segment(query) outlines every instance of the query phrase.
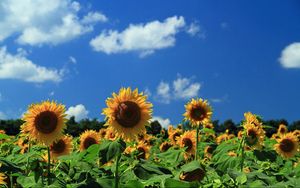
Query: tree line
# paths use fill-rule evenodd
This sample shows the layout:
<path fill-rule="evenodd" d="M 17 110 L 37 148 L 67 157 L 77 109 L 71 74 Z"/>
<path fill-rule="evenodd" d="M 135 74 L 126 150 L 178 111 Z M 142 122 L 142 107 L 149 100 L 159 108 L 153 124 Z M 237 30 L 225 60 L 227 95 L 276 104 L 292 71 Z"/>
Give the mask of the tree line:
<path fill-rule="evenodd" d="M 74 117 L 72 117 L 66 122 L 67 128 L 64 132 L 75 137 L 79 136 L 83 132 L 89 129 L 98 131 L 100 129 L 104 127 L 105 121 L 100 121 L 97 119 L 84 119 L 78 122 L 76 122 Z M 266 125 L 265 130 L 268 137 L 277 132 L 277 129 L 281 123 L 282 124 L 286 125 L 290 131 L 296 130 L 300 130 L 300 120 L 289 123 L 284 119 L 280 119 L 278 120 L 271 120 L 263 121 L 263 125 Z M 217 134 L 229 130 L 229 133 L 237 134 L 237 132 L 241 129 L 240 122 L 236 124 L 233 120 L 229 119 L 222 122 L 215 120 L 213 121 L 214 129 Z M 6 134 L 11 135 L 15 135 L 19 134 L 20 130 L 20 126 L 24 123 L 21 119 L 12 119 L 8 120 L 0 120 L 0 129 L 5 130 Z M 161 130 L 163 129 L 161 125 L 158 121 L 153 121 L 147 128 L 147 133 L 155 135 L 160 134 Z M 189 129 L 190 125 L 189 126 L 188 122 L 182 124 L 184 128 Z"/>

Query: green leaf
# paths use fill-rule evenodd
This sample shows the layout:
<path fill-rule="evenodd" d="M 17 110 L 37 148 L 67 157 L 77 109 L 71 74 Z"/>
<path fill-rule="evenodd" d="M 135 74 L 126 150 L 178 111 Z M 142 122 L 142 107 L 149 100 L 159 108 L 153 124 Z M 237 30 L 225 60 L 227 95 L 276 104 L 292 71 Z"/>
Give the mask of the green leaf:
<path fill-rule="evenodd" d="M 270 151 L 260 150 L 262 151 L 258 150 L 254 150 L 253 155 L 254 153 L 254 157 L 255 155 L 257 159 L 261 161 L 268 161 L 275 162 L 277 157 L 277 155 L 275 151 L 274 150 Z"/>
<path fill-rule="evenodd" d="M 243 184 L 247 182 L 247 178 L 246 174 L 242 173 L 241 175 L 236 178 L 236 181 L 240 184 L 242 185 Z"/>
<path fill-rule="evenodd" d="M 144 188 L 143 184 L 138 180 L 130 180 L 124 185 L 122 185 L 122 187 L 127 188 Z"/>
<path fill-rule="evenodd" d="M 171 178 L 167 178 L 165 181 L 164 186 L 166 188 L 174 188 L 176 187 L 180 188 L 178 187 L 183 188 L 191 188 L 198 187 L 196 182 L 186 182 L 178 180 L 176 180 Z"/>
<path fill-rule="evenodd" d="M 5 134 L 0 134 L 0 140 L 5 139 L 9 139 L 11 137 Z"/>

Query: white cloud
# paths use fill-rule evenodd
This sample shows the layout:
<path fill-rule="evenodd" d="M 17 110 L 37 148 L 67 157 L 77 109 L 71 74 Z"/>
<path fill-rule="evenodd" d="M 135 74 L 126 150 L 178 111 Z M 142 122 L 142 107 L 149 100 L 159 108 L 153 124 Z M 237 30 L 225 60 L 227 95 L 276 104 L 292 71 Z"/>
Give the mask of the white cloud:
<path fill-rule="evenodd" d="M 171 97 L 170 90 L 170 86 L 169 84 L 162 81 L 162 83 L 161 81 L 157 88 L 157 96 L 160 102 L 167 104 L 170 103 Z"/>
<path fill-rule="evenodd" d="M 171 123 L 169 119 L 168 118 L 164 119 L 164 118 L 158 116 L 154 116 L 152 119 L 153 121 L 157 120 L 161 125 L 163 129 L 164 127 L 166 130 Z"/>
<path fill-rule="evenodd" d="M 108 19 L 105 15 L 98 12 L 90 12 L 85 16 L 83 17 L 82 22 L 84 24 L 88 24 L 98 22 L 104 22 L 108 21 Z"/>
<path fill-rule="evenodd" d="M 106 17 L 102 14 L 98 12 L 90 12 L 82 18 L 79 17 L 80 4 L 78 2 L 69 0 L 53 0 L 49 1 L 39 0 L 2 0 L 0 3 L 0 42 L 11 36 L 17 36 L 17 42 L 21 44 L 37 45 L 50 44 L 54 45 L 68 41 L 93 30 L 93 25 L 97 22 L 104 22 Z"/>
<path fill-rule="evenodd" d="M 7 119 L 7 118 L 6 114 L 0 111 L 0 119 L 2 120 Z"/>
<path fill-rule="evenodd" d="M 281 58 L 280 56 L 279 61 L 284 68 L 300 68 L 300 42 L 296 42 L 294 43 L 293 43 L 284 48 L 282 52 L 281 53 Z"/>
<path fill-rule="evenodd" d="M 53 92 L 52 90 L 49 94 L 49 96 L 54 96 L 55 94 L 54 90 Z"/>
<path fill-rule="evenodd" d="M 149 88 L 147 88 L 144 90 L 144 94 L 147 95 L 148 99 L 152 94 L 150 90 L 149 89 Z"/>
<path fill-rule="evenodd" d="M 178 77 L 177 79 L 173 81 L 174 94 L 175 98 L 184 99 L 186 99 L 197 96 L 201 86 L 200 83 L 192 83 L 192 81 L 191 79 Z"/>
<path fill-rule="evenodd" d="M 69 107 L 67 111 L 66 110 L 67 118 L 69 118 L 73 116 L 75 117 L 75 121 L 77 121 L 77 122 L 88 117 L 89 112 L 85 107 L 85 106 L 81 104 L 77 104 L 79 105 Z"/>
<path fill-rule="evenodd" d="M 201 84 L 197 82 L 193 82 L 191 78 L 186 78 L 182 77 L 179 75 L 176 80 L 175 79 L 172 83 L 172 87 L 170 87 L 170 84 L 162 81 L 158 86 L 157 89 L 156 98 L 159 102 L 167 104 L 172 100 L 184 99 L 188 99 L 197 96 L 201 87 Z"/>
<path fill-rule="evenodd" d="M 0 50 L 0 79 L 15 79 L 22 80 L 28 82 L 41 83 L 46 81 L 59 82 L 61 81 L 63 76 L 64 72 L 63 70 L 49 69 L 45 67 L 39 66 L 35 64 L 30 60 L 26 58 L 26 56 L 22 53 L 18 52 L 17 54 L 13 55 L 7 52 L 7 51 L 6 47 L 1 47 Z"/>
<path fill-rule="evenodd" d="M 174 46 L 176 41 L 175 35 L 185 26 L 185 22 L 183 17 L 172 16 L 166 19 L 162 22 L 156 20 L 145 24 L 131 24 L 124 30 L 120 32 L 115 30 L 104 31 L 99 35 L 90 41 L 90 44 L 95 51 L 103 52 L 109 54 L 119 53 L 132 51 L 139 52 L 141 57 L 151 54 L 156 50 Z"/>
<path fill-rule="evenodd" d="M 78 63 L 77 62 L 76 58 L 72 56 L 69 56 L 69 61 L 74 64 Z"/>
<path fill-rule="evenodd" d="M 196 23 L 196 22 L 192 22 L 194 23 L 191 23 L 189 27 L 187 29 L 187 33 L 191 35 L 191 36 L 195 36 L 196 34 L 200 32 L 200 28 L 199 24 Z"/>

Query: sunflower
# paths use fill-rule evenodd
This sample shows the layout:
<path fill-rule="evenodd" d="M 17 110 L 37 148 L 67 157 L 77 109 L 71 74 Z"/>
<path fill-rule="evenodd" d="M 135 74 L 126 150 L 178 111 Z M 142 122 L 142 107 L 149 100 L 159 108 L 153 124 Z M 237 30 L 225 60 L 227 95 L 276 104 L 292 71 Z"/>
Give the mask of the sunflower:
<path fill-rule="evenodd" d="M 232 136 L 233 135 L 229 136 L 229 134 L 228 133 L 224 133 L 220 135 L 216 138 L 216 143 L 219 144 L 220 144 L 225 141 L 230 140 L 230 139 Z"/>
<path fill-rule="evenodd" d="M 212 109 L 209 105 L 207 101 L 208 100 L 198 99 L 193 99 L 185 105 L 186 112 L 183 115 L 186 117 L 183 119 L 190 121 L 190 123 L 194 126 L 199 126 L 200 124 L 204 124 L 209 123 L 212 115 Z"/>
<path fill-rule="evenodd" d="M 138 152 L 137 159 L 143 159 L 145 160 L 149 158 L 150 154 L 149 151 L 150 153 L 150 146 L 148 146 L 142 143 L 139 143 L 136 148 L 137 152 Z"/>
<path fill-rule="evenodd" d="M 243 135 L 243 131 L 241 130 L 240 130 L 237 135 L 238 138 L 241 139 L 242 139 Z"/>
<path fill-rule="evenodd" d="M 288 131 L 288 127 L 287 129 L 286 125 L 282 124 L 280 124 L 278 129 L 277 130 L 277 134 L 282 135 L 287 133 Z"/>
<path fill-rule="evenodd" d="M 166 141 L 164 142 L 160 145 L 160 151 L 163 152 L 167 151 L 167 150 L 173 146 L 173 144 L 169 143 L 171 142 Z"/>
<path fill-rule="evenodd" d="M 0 185 L 6 185 L 5 178 L 6 180 L 6 175 L 2 173 L 0 173 Z"/>
<path fill-rule="evenodd" d="M 213 129 L 214 129 L 214 127 L 213 123 L 209 122 L 210 123 L 205 123 L 204 126 L 204 128 Z"/>
<path fill-rule="evenodd" d="M 6 134 L 6 131 L 1 129 L 0 130 L 0 134 Z"/>
<path fill-rule="evenodd" d="M 191 182 L 196 181 L 200 181 L 204 178 L 206 173 L 204 169 L 200 168 L 196 168 L 195 170 L 188 172 L 182 172 L 179 177 L 180 180 L 185 181 Z"/>
<path fill-rule="evenodd" d="M 145 134 L 146 130 L 145 126 L 148 125 L 151 118 L 152 110 L 152 104 L 146 101 L 147 97 L 142 93 L 138 93 L 138 89 L 133 90 L 132 92 L 131 88 L 120 88 L 119 94 L 113 93 L 113 97 L 106 100 L 107 108 L 103 109 L 103 113 L 106 117 L 107 122 L 105 124 L 111 127 L 115 130 L 117 136 L 122 138 L 126 140 L 133 140 L 140 134 Z"/>
<path fill-rule="evenodd" d="M 169 135 L 169 137 L 167 137 L 171 140 L 172 144 L 176 144 L 177 140 L 180 136 L 182 133 L 182 131 L 177 129 L 175 129 L 168 133 Z"/>
<path fill-rule="evenodd" d="M 86 150 L 90 146 L 94 144 L 99 144 L 100 137 L 98 133 L 96 131 L 92 130 L 88 130 L 86 131 L 80 135 L 80 151 Z"/>
<path fill-rule="evenodd" d="M 105 138 L 107 133 L 107 129 L 105 128 L 101 128 L 99 131 L 100 138 Z"/>
<path fill-rule="evenodd" d="M 244 125 L 245 131 L 245 140 L 246 144 L 252 148 L 253 149 L 260 149 L 262 148 L 265 135 L 265 132 L 259 127 L 252 124 L 246 124 Z"/>
<path fill-rule="evenodd" d="M 281 138 L 277 139 L 277 144 L 274 145 L 274 148 L 277 152 L 279 154 L 283 157 L 286 158 L 290 158 L 294 156 L 297 152 L 299 146 L 298 144 L 298 140 L 296 136 L 292 133 L 288 133 L 284 135 Z"/>
<path fill-rule="evenodd" d="M 245 113 L 244 114 L 245 120 L 245 124 L 253 124 L 254 126 L 261 127 L 262 129 L 262 124 L 258 119 L 256 115 L 251 113 L 252 112 L 247 112 Z"/>
<path fill-rule="evenodd" d="M 113 141 L 116 139 L 116 135 L 115 131 L 111 128 L 107 128 L 106 130 L 108 130 L 106 132 L 105 139 Z"/>
<path fill-rule="evenodd" d="M 271 137 L 271 139 L 274 139 L 275 140 L 280 138 L 282 136 L 280 135 L 276 133 L 275 135 L 274 133 Z"/>
<path fill-rule="evenodd" d="M 298 142 L 300 142 L 300 130 L 294 130 L 293 132 L 293 136 L 294 135 L 298 138 Z"/>
<path fill-rule="evenodd" d="M 226 154 L 229 156 L 233 157 L 237 157 L 237 155 L 234 151 L 230 151 Z"/>
<path fill-rule="evenodd" d="M 196 131 L 194 130 L 190 131 L 186 131 L 183 135 L 181 135 L 177 141 L 179 146 L 182 148 L 186 148 L 185 151 L 185 158 L 187 158 L 195 154 L 196 146 L 196 139 L 195 137 Z"/>
<path fill-rule="evenodd" d="M 50 145 L 50 155 L 54 157 L 52 158 L 56 158 L 55 159 L 59 157 L 60 156 L 67 155 L 71 153 L 73 145 L 72 142 L 72 137 L 68 136 L 64 136 L 64 137 L 57 141 L 56 141 Z"/>
<path fill-rule="evenodd" d="M 39 103 L 30 105 L 27 112 L 24 114 L 23 119 L 25 122 L 21 127 L 21 132 L 25 134 L 25 132 L 29 134 L 30 139 L 35 140 L 46 145 L 49 145 L 63 136 L 63 130 L 65 127 L 66 116 L 65 111 L 65 106 L 61 104 L 58 104 L 53 101 L 46 101 Z"/>
<path fill-rule="evenodd" d="M 205 157 L 210 158 L 212 157 L 213 152 L 215 148 L 211 146 L 206 146 L 204 150 L 204 153 Z"/>

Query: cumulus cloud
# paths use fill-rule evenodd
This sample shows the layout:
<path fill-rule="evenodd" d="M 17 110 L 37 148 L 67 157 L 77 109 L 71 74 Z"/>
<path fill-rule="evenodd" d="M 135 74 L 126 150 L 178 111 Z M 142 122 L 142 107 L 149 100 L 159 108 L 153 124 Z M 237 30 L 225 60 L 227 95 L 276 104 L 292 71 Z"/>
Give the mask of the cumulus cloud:
<path fill-rule="evenodd" d="M 169 119 L 167 118 L 165 119 L 159 116 L 155 116 L 152 118 L 152 122 L 153 121 L 157 120 L 161 125 L 163 129 L 164 127 L 166 130 L 171 123 Z"/>
<path fill-rule="evenodd" d="M 80 5 L 78 2 L 69 0 L 53 0 L 49 1 L 39 0 L 2 0 L 0 3 L 0 42 L 11 36 L 16 35 L 17 37 L 17 42 L 21 44 L 36 45 L 50 44 L 54 45 L 68 41 L 93 30 L 94 23 L 103 22 L 108 21 L 105 15 L 99 12 L 89 12 L 81 18 L 79 16 Z"/>
<path fill-rule="evenodd" d="M 75 57 L 71 56 L 69 56 L 69 62 L 74 63 L 72 64 L 76 64 L 77 63 L 77 59 Z"/>
<path fill-rule="evenodd" d="M 168 83 L 161 81 L 157 88 L 157 97 L 158 97 L 160 102 L 168 104 L 169 103 L 170 103 L 171 98 L 170 87 L 169 83 Z"/>
<path fill-rule="evenodd" d="M 66 110 L 67 118 L 69 118 L 73 116 L 75 117 L 75 121 L 77 121 L 77 122 L 88 117 L 89 112 L 85 107 L 85 106 L 81 104 L 77 104 L 79 105 L 69 107 L 67 111 Z"/>
<path fill-rule="evenodd" d="M 183 17 L 174 16 L 166 19 L 162 22 L 157 20 L 149 22 L 145 24 L 131 24 L 124 30 L 120 32 L 115 30 L 104 31 L 90 41 L 90 45 L 95 51 L 102 52 L 108 54 L 121 53 L 125 52 L 134 51 L 140 53 L 140 56 L 143 57 L 152 54 L 156 50 L 174 46 L 176 41 L 175 35 L 185 26 L 185 21 Z"/>
<path fill-rule="evenodd" d="M 22 49 L 20 53 L 20 51 L 16 54 L 15 55 L 8 53 L 6 48 L 5 46 L 0 48 L 0 79 L 15 79 L 22 80 L 28 82 L 40 83 L 48 81 L 56 82 L 60 82 L 61 81 L 65 71 L 61 70 L 51 69 L 41 66 L 35 64 L 25 56 L 26 54 L 22 53 Z"/>
<path fill-rule="evenodd" d="M 172 100 L 184 99 L 188 99 L 197 96 L 201 87 L 201 84 L 197 82 L 193 82 L 192 78 L 186 78 L 182 77 L 179 75 L 176 80 L 172 81 L 172 87 L 170 86 L 171 84 L 163 81 L 161 81 L 157 88 L 156 93 L 156 98 L 159 102 L 167 104 Z"/>
<path fill-rule="evenodd" d="M 296 42 L 294 43 L 293 43 L 284 48 L 282 52 L 281 53 L 281 58 L 280 56 L 279 61 L 284 68 L 300 68 L 300 42 Z"/>

